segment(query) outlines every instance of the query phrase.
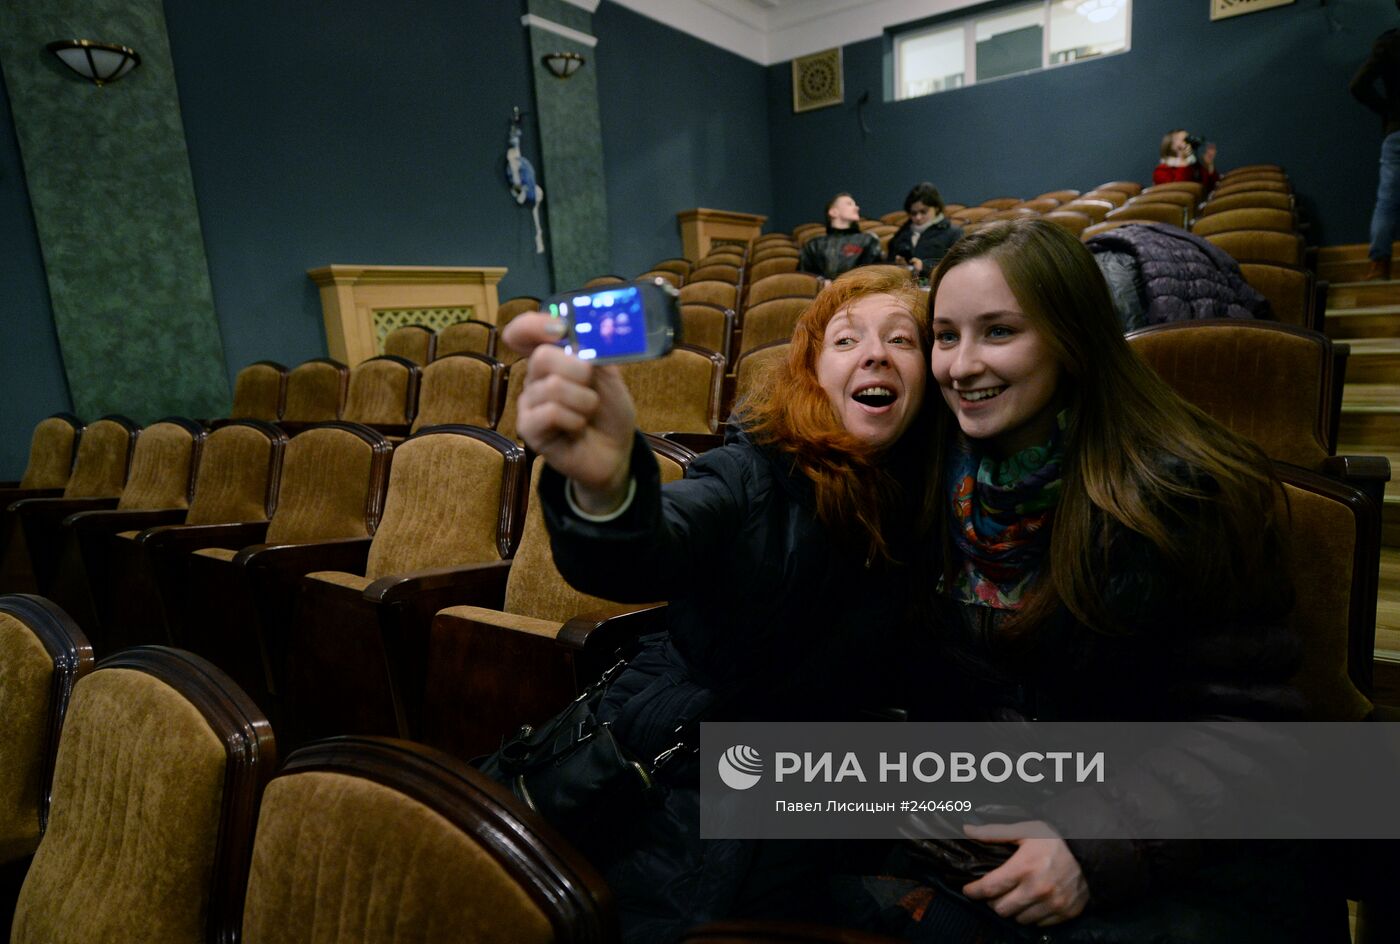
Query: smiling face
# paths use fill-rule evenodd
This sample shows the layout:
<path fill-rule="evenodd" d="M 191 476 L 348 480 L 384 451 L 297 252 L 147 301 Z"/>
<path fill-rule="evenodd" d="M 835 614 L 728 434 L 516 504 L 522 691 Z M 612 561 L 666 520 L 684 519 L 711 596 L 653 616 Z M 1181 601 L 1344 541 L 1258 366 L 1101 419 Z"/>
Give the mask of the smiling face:
<path fill-rule="evenodd" d="M 1006 458 L 1029 446 L 1046 443 L 1055 427 L 1060 369 L 1049 343 L 1024 313 L 995 259 L 983 256 L 958 264 L 943 274 L 934 302 L 932 372 L 963 433 L 999 458 Z"/>
<path fill-rule="evenodd" d="M 817 380 L 846 430 L 870 446 L 881 449 L 894 445 L 914 420 L 922 403 L 926 377 L 925 362 L 917 324 L 903 303 L 887 293 L 862 296 L 835 314 L 826 327 L 816 367 Z"/>

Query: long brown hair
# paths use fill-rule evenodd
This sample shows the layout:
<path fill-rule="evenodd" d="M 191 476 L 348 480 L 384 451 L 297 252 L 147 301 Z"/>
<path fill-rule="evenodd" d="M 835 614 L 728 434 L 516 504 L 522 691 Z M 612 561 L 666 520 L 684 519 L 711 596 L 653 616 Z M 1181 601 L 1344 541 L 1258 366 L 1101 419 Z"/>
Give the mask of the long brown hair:
<path fill-rule="evenodd" d="M 931 276 L 930 320 L 940 282 L 952 268 L 974 259 L 989 258 L 997 264 L 1027 318 L 1052 349 L 1062 371 L 1057 397 L 1068 413 L 1061 499 L 1054 513 L 1047 559 L 1013 626 L 1019 630 L 1036 625 L 1061 603 L 1081 622 L 1105 632 L 1119 631 L 1104 608 L 1102 580 L 1107 569 L 1109 528 L 1115 524 L 1143 536 L 1155 546 L 1170 569 L 1192 583 L 1182 592 L 1220 594 L 1220 600 L 1246 596 L 1269 576 L 1278 546 L 1273 503 L 1279 486 L 1263 453 L 1178 396 L 1126 343 L 1104 278 L 1086 247 L 1063 229 L 1039 219 L 992 223 L 954 244 Z M 938 535 L 948 535 L 947 502 L 942 493 L 944 453 L 939 451 L 927 498 Z M 936 433 L 944 443 L 957 424 L 950 410 L 943 405 L 933 410 Z M 946 577 L 952 578 L 951 554 L 944 554 Z"/>
<path fill-rule="evenodd" d="M 822 290 L 797 320 L 786 361 L 777 364 L 765 381 L 738 408 L 749 435 L 759 442 L 771 444 L 792 455 L 796 467 L 813 482 L 818 518 L 829 528 L 842 535 L 867 539 L 873 556 L 892 559 L 887 540 L 891 513 L 899 493 L 899 483 L 888 468 L 886 457 L 846 430 L 816 376 L 828 322 L 858 299 L 875 294 L 888 294 L 908 311 L 916 324 L 926 372 L 930 338 L 923 296 L 907 270 L 893 266 L 867 266 L 848 271 Z M 918 436 L 929 443 L 922 409 L 902 438 L 902 442 Z M 905 442 L 900 451 L 910 451 L 910 444 Z"/>

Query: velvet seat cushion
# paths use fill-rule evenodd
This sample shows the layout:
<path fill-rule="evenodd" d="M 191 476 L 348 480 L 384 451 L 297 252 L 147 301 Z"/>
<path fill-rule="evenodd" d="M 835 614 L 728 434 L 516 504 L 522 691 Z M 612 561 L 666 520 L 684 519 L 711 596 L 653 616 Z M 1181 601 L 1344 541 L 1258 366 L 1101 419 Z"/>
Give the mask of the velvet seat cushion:
<path fill-rule="evenodd" d="M 298 543 L 339 538 L 363 537 L 368 534 L 366 515 L 373 448 L 366 441 L 348 430 L 332 428 L 312 428 L 301 433 L 290 441 L 285 451 L 277 507 L 268 527 L 266 542 L 274 544 Z"/>
<path fill-rule="evenodd" d="M 411 372 L 398 361 L 376 359 L 363 362 L 352 369 L 343 417 L 348 421 L 370 424 L 407 424 L 410 419 L 407 412 L 409 387 Z"/>
<path fill-rule="evenodd" d="M 1279 514 L 1290 537 L 1289 575 L 1297 595 L 1291 619 L 1303 642 L 1303 666 L 1292 681 L 1307 702 L 1310 717 L 1322 720 L 1361 720 L 1372 708 L 1370 701 L 1355 687 L 1347 671 L 1349 610 L 1355 542 L 1354 518 L 1350 508 L 1338 501 L 1291 485 L 1285 485 L 1291 522 L 1280 501 Z"/>
<path fill-rule="evenodd" d="M 118 504 L 119 510 L 188 508 L 188 495 L 194 455 L 195 440 L 189 429 L 174 423 L 158 423 L 144 429 L 139 435 L 132 457 L 129 476 Z"/>
<path fill-rule="evenodd" d="M 791 338 L 795 325 L 803 312 L 810 306 L 810 300 L 801 298 L 778 298 L 750 306 L 745 315 L 740 354 L 771 342 Z"/>
<path fill-rule="evenodd" d="M 422 373 L 420 388 L 419 410 L 413 424 L 413 431 L 435 425 L 456 424 L 490 427 L 489 409 L 494 375 L 491 364 L 471 357 L 442 356 L 427 366 Z"/>
<path fill-rule="evenodd" d="M 451 353 L 470 352 L 488 354 L 493 354 L 495 332 L 494 328 L 486 323 L 475 321 L 457 322 L 444 328 L 438 333 L 437 346 L 437 356 L 441 358 Z"/>
<path fill-rule="evenodd" d="M 421 366 L 427 364 L 431 358 L 433 346 L 433 333 L 430 329 L 417 325 L 408 325 L 393 330 L 385 337 L 383 348 L 385 354 L 400 356 Z"/>
<path fill-rule="evenodd" d="M 681 305 L 682 333 L 686 343 L 723 354 L 729 333 L 729 321 L 724 310 L 712 306 L 700 304 Z"/>
<path fill-rule="evenodd" d="M 20 487 L 26 489 L 62 488 L 68 483 L 73 461 L 73 448 L 76 431 L 69 421 L 56 417 L 49 417 L 37 424 L 31 442 L 27 465 L 20 481 Z"/>
<path fill-rule="evenodd" d="M 1176 392 L 1233 431 L 1256 442 L 1270 458 L 1315 469 L 1329 453 L 1320 435 L 1321 372 L 1325 355 L 1318 342 L 1291 333 L 1257 330 L 1246 327 L 1211 325 L 1200 328 L 1147 333 L 1132 338 L 1132 346 Z"/>
<path fill-rule="evenodd" d="M 707 303 L 722 308 L 733 309 L 737 307 L 738 293 L 734 283 L 712 279 L 701 281 L 687 281 L 680 291 L 680 303 Z"/>
<path fill-rule="evenodd" d="M 275 422 L 279 419 L 284 371 L 269 363 L 255 363 L 245 367 L 236 375 L 233 401 L 230 416 L 236 419 L 251 419 Z"/>
<path fill-rule="evenodd" d="M 343 372 L 337 365 L 321 361 L 309 361 L 295 367 L 288 376 L 283 419 L 296 422 L 324 422 L 336 420 L 340 417 L 343 404 Z"/>
<path fill-rule="evenodd" d="M 117 497 L 121 495 L 127 472 L 130 432 L 125 426 L 112 420 L 100 419 L 87 426 L 80 441 L 75 465 L 64 491 L 64 498 Z"/>
<path fill-rule="evenodd" d="M 223 427 L 209 434 L 203 446 L 195 487 L 195 494 L 185 522 L 192 525 L 265 520 L 273 441 L 264 431 L 252 427 L 231 425 Z"/>
<path fill-rule="evenodd" d="M 805 273 L 792 272 L 772 275 L 752 283 L 748 292 L 747 304 L 751 306 L 774 298 L 790 296 L 812 298 L 818 293 L 818 283 L 816 277 Z"/>
<path fill-rule="evenodd" d="M 473 437 L 450 432 L 414 437 L 396 448 L 384 512 L 369 553 L 365 576 L 373 579 L 387 575 L 500 560 L 497 541 L 504 456 L 496 447 Z"/>
<path fill-rule="evenodd" d="M 39 637 L 21 621 L 8 613 L 0 613 L 0 720 L 0 825 L 0 865 L 33 853 L 39 841 L 43 762 L 48 736 L 50 699 L 54 668 L 53 661 Z"/>
<path fill-rule="evenodd" d="M 714 431 L 714 399 L 721 369 L 705 354 L 691 350 L 677 349 L 663 358 L 621 365 L 620 371 L 636 405 L 637 427 L 648 432 L 684 432 L 709 433 Z"/>
<path fill-rule="evenodd" d="M 417 800 L 369 780 L 337 773 L 312 771 L 276 778 L 267 788 L 261 805 L 243 922 L 244 944 L 358 944 L 369 940 L 386 944 L 434 944 L 467 940 L 488 944 L 544 944 L 555 939 L 547 917 L 495 857 L 472 837 Z"/>
<path fill-rule="evenodd" d="M 14 944 L 191 944 L 204 941 L 226 765 L 225 747 L 196 708 L 167 684 L 144 672 L 119 668 L 98 670 L 76 683 L 57 755 L 47 831 L 34 858 L 17 904 L 12 940 Z"/>

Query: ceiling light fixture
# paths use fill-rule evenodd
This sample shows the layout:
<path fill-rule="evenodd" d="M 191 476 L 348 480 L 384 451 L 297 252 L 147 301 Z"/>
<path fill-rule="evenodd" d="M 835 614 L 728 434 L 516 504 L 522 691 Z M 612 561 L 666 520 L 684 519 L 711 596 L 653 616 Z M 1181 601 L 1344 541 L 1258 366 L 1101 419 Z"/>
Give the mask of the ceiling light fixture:
<path fill-rule="evenodd" d="M 50 42 L 46 48 L 75 73 L 99 86 L 115 81 L 128 73 L 141 63 L 140 55 L 129 47 L 80 39 Z"/>

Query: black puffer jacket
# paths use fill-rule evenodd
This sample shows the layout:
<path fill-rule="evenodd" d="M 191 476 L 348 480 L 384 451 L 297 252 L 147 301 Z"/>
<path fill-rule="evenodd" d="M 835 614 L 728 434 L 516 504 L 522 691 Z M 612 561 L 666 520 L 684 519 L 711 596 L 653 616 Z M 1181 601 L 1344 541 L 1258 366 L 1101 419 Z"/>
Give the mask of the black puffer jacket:
<path fill-rule="evenodd" d="M 825 235 L 811 239 L 803 247 L 799 261 L 799 271 L 834 279 L 841 274 L 860 266 L 878 264 L 883 260 L 879 238 L 872 233 L 861 232 L 856 225 L 842 231 L 828 226 Z"/>
<path fill-rule="evenodd" d="M 1122 226 L 1093 237 L 1086 242 L 1108 281 L 1125 330 L 1166 322 L 1211 318 L 1271 318 L 1268 301 L 1245 281 L 1234 258 L 1204 239 L 1167 224 L 1147 223 Z"/>

